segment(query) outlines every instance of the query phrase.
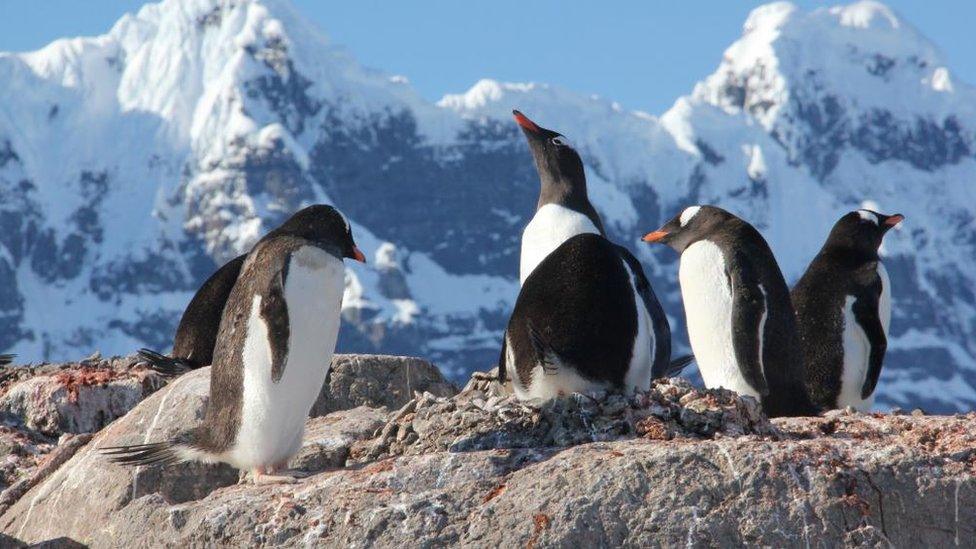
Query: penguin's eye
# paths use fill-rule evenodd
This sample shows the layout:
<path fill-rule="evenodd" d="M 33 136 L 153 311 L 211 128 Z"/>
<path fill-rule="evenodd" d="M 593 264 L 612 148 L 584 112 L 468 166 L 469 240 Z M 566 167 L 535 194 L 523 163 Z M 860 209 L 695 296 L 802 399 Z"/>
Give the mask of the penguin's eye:
<path fill-rule="evenodd" d="M 563 136 L 558 136 L 551 138 L 550 142 L 557 146 L 562 147 L 568 147 L 572 148 L 572 146 L 567 139 Z"/>

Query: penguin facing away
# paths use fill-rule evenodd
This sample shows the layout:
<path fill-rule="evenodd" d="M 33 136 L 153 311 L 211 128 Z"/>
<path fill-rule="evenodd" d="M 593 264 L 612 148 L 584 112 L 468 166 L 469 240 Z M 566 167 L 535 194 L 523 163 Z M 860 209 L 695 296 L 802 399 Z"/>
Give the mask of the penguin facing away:
<path fill-rule="evenodd" d="M 651 380 L 651 359 L 662 334 L 654 334 L 654 325 L 642 306 L 629 260 L 621 255 L 621 249 L 598 234 L 584 233 L 570 238 L 545 258 L 529 276 L 522 287 L 506 330 L 502 354 L 499 360 L 499 381 L 504 383 L 510 375 L 517 398 L 524 400 L 547 400 L 572 393 L 602 390 L 647 390 Z"/>
<path fill-rule="evenodd" d="M 520 284 L 524 284 L 527 278 L 545 258 L 568 239 L 580 234 L 597 234 L 606 237 L 602 220 L 588 198 L 583 162 L 568 138 L 559 133 L 539 126 L 518 110 L 513 110 L 513 116 L 525 135 L 540 178 L 540 192 L 535 215 L 523 231 L 520 261 Z M 643 308 L 642 315 L 649 319 L 654 340 L 647 343 L 653 347 L 650 357 L 654 378 L 677 375 L 689 362 L 688 356 L 671 362 L 671 335 L 667 318 L 638 260 L 624 246 L 618 246 L 618 251 L 632 276 L 631 284 L 635 286 Z"/>
<path fill-rule="evenodd" d="M 791 295 L 796 309 L 801 344 L 805 358 L 807 388 L 814 402 L 825 409 L 852 407 L 865 412 L 871 409 L 886 350 L 891 314 L 891 284 L 886 270 L 878 255 L 878 250 L 885 234 L 905 218 L 901 214 L 885 215 L 866 208 L 845 214 L 833 227 L 823 247 L 793 289 Z"/>
<path fill-rule="evenodd" d="M 679 278 L 691 346 L 706 386 L 710 388 L 722 387 L 759 399 L 769 416 L 816 415 L 817 410 L 810 401 L 803 383 L 803 367 L 796 326 L 795 314 L 784 278 L 767 243 L 754 227 L 725 210 L 712 206 L 692 206 L 684 210 L 658 230 L 645 236 L 644 241 L 667 244 L 680 254 Z"/>
<path fill-rule="evenodd" d="M 524 284 L 527 278 L 543 259 L 569 238 L 578 234 L 591 233 L 606 236 L 602 220 L 588 199 L 584 168 L 581 158 L 568 139 L 559 133 L 540 127 L 516 109 L 513 114 L 526 138 L 540 178 L 540 192 L 536 212 L 523 231 L 520 261 L 520 283 Z"/>
<path fill-rule="evenodd" d="M 154 370 L 164 375 L 173 376 L 198 368 L 210 365 L 224 307 L 240 273 L 247 254 L 243 254 L 228 262 L 207 279 L 198 290 L 186 308 L 182 316 L 175 335 L 171 355 L 166 356 L 149 349 L 139 349 L 138 354 Z"/>
<path fill-rule="evenodd" d="M 365 259 L 354 243 L 348 222 L 332 206 L 316 205 L 299 211 L 277 229 L 263 238 L 247 256 L 224 310 L 214 350 L 209 401 L 203 423 L 170 441 L 101 449 L 114 462 L 126 465 L 171 464 L 187 461 L 224 462 L 252 472 L 255 483 L 293 481 L 292 477 L 278 475 L 301 446 L 305 420 L 326 378 L 338 334 L 345 273 L 342 258 Z"/>

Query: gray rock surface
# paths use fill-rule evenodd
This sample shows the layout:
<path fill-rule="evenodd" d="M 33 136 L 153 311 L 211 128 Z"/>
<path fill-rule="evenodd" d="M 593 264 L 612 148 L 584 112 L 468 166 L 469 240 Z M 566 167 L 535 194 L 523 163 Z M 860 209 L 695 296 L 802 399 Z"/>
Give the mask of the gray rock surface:
<path fill-rule="evenodd" d="M 8 423 L 16 424 L 55 438 L 64 433 L 89 433 L 97 431 L 126 413 L 147 396 L 162 387 L 164 380 L 154 372 L 137 364 L 136 356 L 102 359 L 96 355 L 88 359 L 73 363 L 4 368 L 0 374 L 0 416 Z"/>
<path fill-rule="evenodd" d="M 949 417 L 832 412 L 822 418 L 765 420 L 752 399 L 741 399 L 724 391 L 697 391 L 680 379 L 656 383 L 650 392 L 630 399 L 614 395 L 578 396 L 537 408 L 513 402 L 496 386 L 479 382 L 451 399 L 423 394 L 394 411 L 360 407 L 309 420 L 305 447 L 292 464 L 316 473 L 293 485 L 233 485 L 237 474 L 188 469 L 194 467 L 124 469 L 107 463 L 93 451 L 101 445 L 166 436 L 178 423 L 198 421 L 206 386 L 205 370 L 185 375 L 110 426 L 0 516 L 0 532 L 28 543 L 65 537 L 97 547 L 162 546 L 510 546 L 557 547 L 602 546 L 781 547 L 892 546 L 971 546 L 976 536 L 976 414 Z"/>
<path fill-rule="evenodd" d="M 429 392 L 437 396 L 449 397 L 457 393 L 458 389 L 444 378 L 436 366 L 421 358 L 362 354 L 336 354 L 333 359 L 327 382 L 311 412 L 312 417 L 325 415 L 331 412 L 361 406 L 399 408 L 413 398 L 415 392 Z"/>

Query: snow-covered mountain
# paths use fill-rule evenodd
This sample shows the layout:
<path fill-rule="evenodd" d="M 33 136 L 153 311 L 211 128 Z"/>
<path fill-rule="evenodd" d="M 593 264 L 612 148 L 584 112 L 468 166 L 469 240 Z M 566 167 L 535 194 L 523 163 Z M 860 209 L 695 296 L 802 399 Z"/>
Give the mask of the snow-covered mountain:
<path fill-rule="evenodd" d="M 893 330 L 878 403 L 946 411 L 976 407 L 976 90 L 953 78 L 933 45 L 882 4 L 867 2 L 805 13 L 786 3 L 755 9 L 716 70 L 659 118 L 545 84 L 509 84 L 486 80 L 431 105 L 416 94 L 405 79 L 364 68 L 279 0 L 165 0 L 124 17 L 103 37 L 61 40 L 28 54 L 0 54 L 0 347 L 28 360 L 76 358 L 91 352 L 124 353 L 140 346 L 167 348 L 182 307 L 215 265 L 245 250 L 264 232 L 304 203 L 332 202 L 347 214 L 371 264 L 348 271 L 340 349 L 418 354 L 431 357 L 455 376 L 489 366 L 497 357 L 500 334 L 516 294 L 519 232 L 533 212 L 538 183 L 525 143 L 509 115 L 514 106 L 572 138 L 586 161 L 592 197 L 614 238 L 639 254 L 671 316 L 677 338 L 685 339 L 673 252 L 641 245 L 639 237 L 690 203 L 715 203 L 748 218 L 767 236 L 791 282 L 797 279 L 841 213 L 867 204 L 908 215 L 904 225 L 887 237 L 884 250 L 894 288 Z"/>

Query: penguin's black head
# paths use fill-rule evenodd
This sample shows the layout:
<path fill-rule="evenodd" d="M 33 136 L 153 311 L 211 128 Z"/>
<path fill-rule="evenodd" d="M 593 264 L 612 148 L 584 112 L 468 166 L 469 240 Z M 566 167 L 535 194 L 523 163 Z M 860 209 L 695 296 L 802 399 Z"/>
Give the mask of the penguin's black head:
<path fill-rule="evenodd" d="M 349 223 L 340 212 L 330 205 L 313 205 L 298 211 L 265 238 L 270 238 L 276 236 L 292 236 L 304 239 L 340 258 L 348 258 L 365 263 L 365 256 L 355 244 Z"/>
<path fill-rule="evenodd" d="M 704 205 L 689 206 L 665 224 L 659 229 L 644 236 L 642 240 L 646 242 L 666 244 L 675 250 L 680 254 L 691 244 L 706 237 L 727 222 L 739 219 L 732 214 L 723 209 L 714 206 Z"/>
<path fill-rule="evenodd" d="M 586 197 L 586 184 L 583 164 L 580 156 L 566 137 L 556 132 L 539 126 L 516 109 L 512 114 L 526 137 L 540 177 L 542 188 L 540 203 L 549 201 L 557 196 L 549 197 L 547 193 L 559 195 L 582 193 L 582 197 Z"/>
<path fill-rule="evenodd" d="M 848 213 L 841 217 L 834 226 L 827 240 L 825 247 L 839 249 L 850 249 L 870 255 L 876 254 L 886 233 L 903 220 L 904 216 L 900 214 L 886 215 L 867 209 L 860 209 Z"/>

